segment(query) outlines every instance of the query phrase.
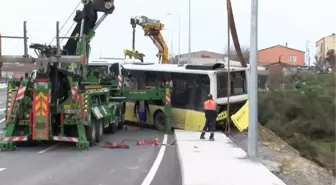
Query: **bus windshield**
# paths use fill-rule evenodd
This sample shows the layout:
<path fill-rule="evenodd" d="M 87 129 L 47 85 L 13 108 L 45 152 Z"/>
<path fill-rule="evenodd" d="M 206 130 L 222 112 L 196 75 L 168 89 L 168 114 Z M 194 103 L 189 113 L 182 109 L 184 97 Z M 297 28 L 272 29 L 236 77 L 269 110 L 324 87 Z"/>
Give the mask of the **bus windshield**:
<path fill-rule="evenodd" d="M 230 78 L 231 84 L 230 82 L 231 89 L 230 96 L 247 94 L 246 78 L 245 71 L 233 71 L 235 72 L 230 72 Z M 227 97 L 228 91 L 228 77 L 228 73 L 221 73 L 217 74 L 217 97 L 220 98 Z"/>
<path fill-rule="evenodd" d="M 108 74 L 108 65 L 89 65 L 88 68 L 88 74 L 93 75 L 95 74 L 93 73 L 98 73 L 99 75 L 99 77 L 101 77 Z"/>

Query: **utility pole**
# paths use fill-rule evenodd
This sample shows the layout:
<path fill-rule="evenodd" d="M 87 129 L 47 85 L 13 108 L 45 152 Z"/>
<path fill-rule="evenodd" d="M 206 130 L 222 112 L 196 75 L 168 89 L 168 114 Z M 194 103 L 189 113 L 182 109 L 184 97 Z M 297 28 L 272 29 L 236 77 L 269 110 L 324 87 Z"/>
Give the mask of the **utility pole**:
<path fill-rule="evenodd" d="M 250 40 L 250 60 L 249 83 L 249 87 L 248 91 L 249 99 L 249 116 L 248 139 L 248 156 L 254 160 L 256 156 L 257 151 L 258 133 L 258 99 L 257 95 L 258 91 L 258 84 L 257 67 L 258 59 L 257 55 L 258 41 L 258 0 L 251 0 L 251 17 Z"/>
<path fill-rule="evenodd" d="M 309 46 L 309 42 L 307 39 L 306 44 L 306 57 L 308 58 L 306 58 L 308 65 L 309 68 L 310 66 L 310 53 Z"/>
<path fill-rule="evenodd" d="M 189 0 L 189 42 L 188 53 L 189 51 L 188 58 L 188 63 L 191 64 L 191 0 Z"/>
<path fill-rule="evenodd" d="M 178 59 L 178 65 L 180 61 L 180 42 L 181 36 L 180 38 L 181 32 L 181 20 L 179 15 L 176 15 L 171 13 L 167 13 L 167 15 L 173 16 L 177 16 L 178 18 L 178 56 L 177 61 Z"/>

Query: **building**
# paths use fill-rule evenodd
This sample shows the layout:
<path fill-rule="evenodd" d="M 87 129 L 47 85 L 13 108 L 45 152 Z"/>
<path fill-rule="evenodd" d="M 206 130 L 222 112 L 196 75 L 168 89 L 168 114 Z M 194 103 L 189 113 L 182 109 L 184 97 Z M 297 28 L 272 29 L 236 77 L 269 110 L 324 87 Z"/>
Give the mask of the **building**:
<path fill-rule="evenodd" d="M 327 56 L 327 52 L 332 49 L 336 51 L 336 35 L 334 32 L 333 34 L 322 38 L 316 42 L 316 55 L 319 60 L 324 60 Z"/>
<path fill-rule="evenodd" d="M 258 51 L 258 59 L 260 60 L 257 62 L 261 65 L 268 65 L 272 63 L 279 62 L 280 62 L 291 65 L 298 66 L 303 66 L 305 65 L 304 60 L 305 52 L 303 51 L 292 48 L 290 48 L 286 46 L 278 45 L 274 45 L 276 46 L 269 47 Z"/>
<path fill-rule="evenodd" d="M 212 62 L 223 61 L 225 56 L 224 54 L 218 53 L 202 50 L 201 51 L 191 52 L 191 62 L 195 64 L 202 64 L 208 62 Z M 180 57 L 179 62 L 180 60 L 180 64 L 183 64 L 188 63 L 188 58 L 189 54 L 188 53 L 179 55 Z M 174 60 L 174 63 L 177 63 L 177 59 L 178 55 L 177 55 Z"/>
<path fill-rule="evenodd" d="M 1 78 L 17 78 L 24 77 L 25 73 L 32 73 L 32 71 L 36 69 L 36 68 L 35 64 L 14 64 L 4 63 L 1 70 Z"/>

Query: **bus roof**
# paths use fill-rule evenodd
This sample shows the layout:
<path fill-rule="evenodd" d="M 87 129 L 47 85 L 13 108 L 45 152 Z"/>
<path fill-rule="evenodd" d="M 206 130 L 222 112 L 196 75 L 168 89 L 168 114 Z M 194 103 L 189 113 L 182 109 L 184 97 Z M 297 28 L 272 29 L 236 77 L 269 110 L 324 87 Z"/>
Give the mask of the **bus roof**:
<path fill-rule="evenodd" d="M 186 65 L 170 64 L 158 64 L 148 63 L 144 63 L 142 64 L 122 64 L 123 68 L 124 68 L 127 70 L 131 70 L 150 71 L 169 72 L 187 73 L 206 74 L 221 72 L 226 72 L 228 71 L 228 67 L 212 70 L 208 70 L 190 69 L 186 69 Z M 230 67 L 230 70 L 233 71 L 245 71 L 246 69 L 247 68 L 239 67 Z"/>

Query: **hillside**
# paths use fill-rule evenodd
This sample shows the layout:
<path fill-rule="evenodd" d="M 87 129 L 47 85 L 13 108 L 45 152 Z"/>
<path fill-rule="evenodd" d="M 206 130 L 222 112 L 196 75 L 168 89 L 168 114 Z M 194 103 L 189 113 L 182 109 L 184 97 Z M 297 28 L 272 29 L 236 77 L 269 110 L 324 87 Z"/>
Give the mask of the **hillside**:
<path fill-rule="evenodd" d="M 262 125 L 269 129 L 285 141 L 294 148 L 299 151 L 300 155 L 308 159 L 313 161 L 331 172 L 335 175 L 335 110 L 335 73 L 330 74 L 309 74 L 300 77 L 305 84 L 298 90 L 267 91 L 259 93 L 259 120 Z"/>

